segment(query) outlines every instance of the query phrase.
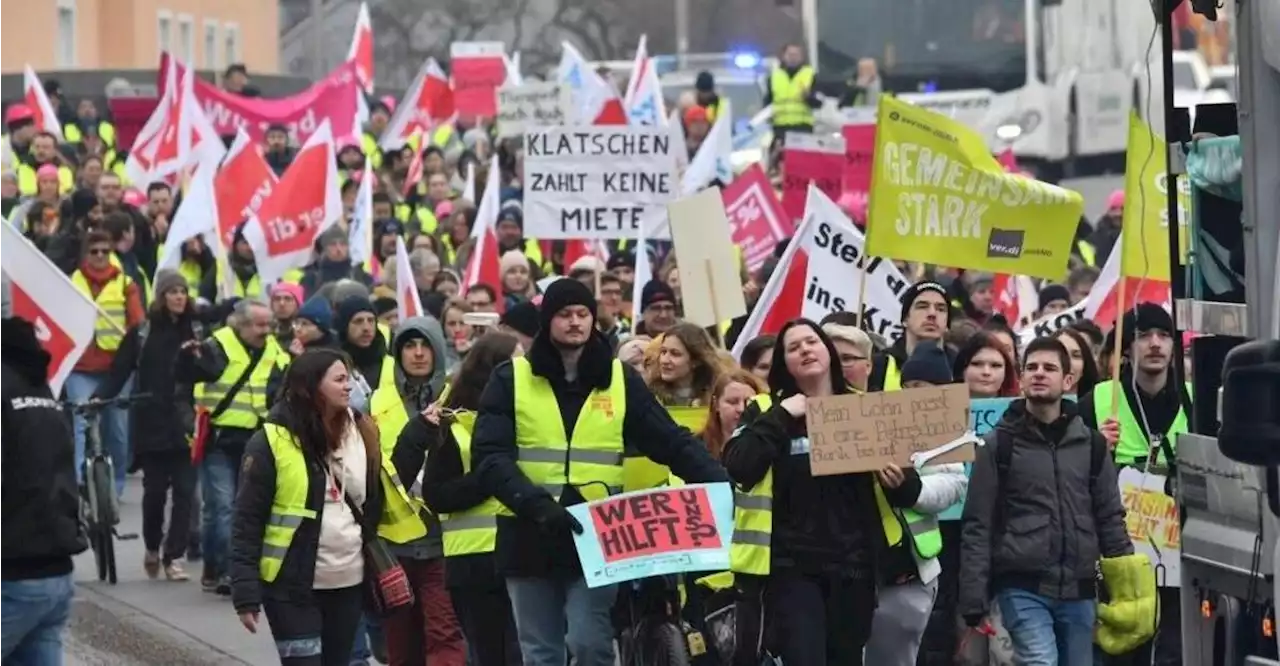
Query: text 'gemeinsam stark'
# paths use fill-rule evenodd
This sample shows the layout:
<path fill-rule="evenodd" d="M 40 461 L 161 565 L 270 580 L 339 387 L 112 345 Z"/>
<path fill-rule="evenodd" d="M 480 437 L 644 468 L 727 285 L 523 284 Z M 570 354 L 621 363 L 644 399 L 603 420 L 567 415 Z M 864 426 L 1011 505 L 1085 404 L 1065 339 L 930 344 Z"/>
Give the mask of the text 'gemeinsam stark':
<path fill-rule="evenodd" d="M 666 135 L 641 133 L 629 134 L 605 134 L 589 131 L 578 132 L 566 131 L 559 131 L 552 133 L 543 133 L 531 132 L 526 135 L 526 157 L 561 156 L 581 155 L 588 156 L 631 157 L 642 156 L 665 155 L 670 153 L 670 139 Z"/>
<path fill-rule="evenodd" d="M 982 219 L 992 203 L 1008 207 L 1067 204 L 1070 196 L 1066 190 L 1024 177 L 981 170 L 925 146 L 907 142 L 886 142 L 878 155 L 883 172 L 892 186 L 903 189 L 898 192 L 898 214 L 894 228 L 899 235 L 929 236 L 951 238 L 984 238 Z"/>

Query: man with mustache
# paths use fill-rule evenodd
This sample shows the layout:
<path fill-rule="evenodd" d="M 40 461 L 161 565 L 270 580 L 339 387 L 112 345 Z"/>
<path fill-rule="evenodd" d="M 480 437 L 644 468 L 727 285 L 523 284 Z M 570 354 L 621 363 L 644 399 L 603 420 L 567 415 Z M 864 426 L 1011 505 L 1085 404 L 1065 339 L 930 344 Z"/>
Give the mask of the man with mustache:
<path fill-rule="evenodd" d="M 950 308 L 945 287 L 936 281 L 925 280 L 908 287 L 901 296 L 902 307 L 901 320 L 903 328 L 901 336 L 886 350 L 873 356 L 873 366 L 868 382 L 868 391 L 892 391 L 901 389 L 901 370 L 919 342 L 929 340 L 941 342 L 950 324 Z M 949 360 L 954 361 L 952 355 L 948 353 Z"/>
<path fill-rule="evenodd" d="M 1121 326 L 1123 360 L 1119 378 L 1100 383 L 1080 400 L 1080 412 L 1087 425 L 1100 431 L 1106 438 L 1118 466 L 1146 467 L 1147 463 L 1166 468 L 1168 478 L 1174 478 L 1172 469 L 1176 463 L 1176 439 L 1179 434 L 1188 432 L 1192 388 L 1179 377 L 1177 367 L 1172 363 L 1175 332 L 1170 314 L 1157 303 L 1143 302 L 1125 313 Z M 1151 661 L 1152 642 L 1148 642 L 1129 653 L 1108 662 L 1114 664 L 1179 664 L 1181 660 L 1179 596 L 1177 587 L 1162 587 L 1160 591 L 1162 614 L 1156 638 L 1156 659 Z M 1119 391 L 1119 400 L 1112 399 Z M 1118 407 L 1113 414 L 1113 402 Z"/>

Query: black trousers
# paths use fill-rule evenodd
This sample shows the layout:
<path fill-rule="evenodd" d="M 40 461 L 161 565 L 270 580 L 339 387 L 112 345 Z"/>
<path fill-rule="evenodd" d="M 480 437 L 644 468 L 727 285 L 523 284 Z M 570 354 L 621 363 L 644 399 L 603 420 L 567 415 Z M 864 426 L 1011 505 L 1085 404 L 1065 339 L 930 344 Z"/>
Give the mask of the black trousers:
<path fill-rule="evenodd" d="M 522 657 L 509 597 L 505 587 L 501 584 L 495 587 L 481 586 L 467 586 L 451 587 L 449 591 L 455 613 L 467 642 L 472 661 L 470 666 L 522 666 Z"/>
<path fill-rule="evenodd" d="M 358 585 L 353 587 L 312 591 L 310 603 L 264 599 L 263 608 L 283 666 L 348 666 L 363 610 L 362 586 Z"/>
<path fill-rule="evenodd" d="M 135 457 L 143 472 L 143 537 L 147 552 L 160 552 L 163 543 L 162 562 L 167 564 L 184 556 L 189 543 L 192 509 L 196 478 L 196 472 L 187 449 L 141 453 Z M 167 535 L 165 529 L 165 508 L 172 493 Z"/>
<path fill-rule="evenodd" d="M 771 574 L 766 585 L 764 601 L 767 631 L 766 646 L 788 666 L 861 666 L 863 660 L 862 651 L 869 637 L 876 604 L 876 591 L 874 577 L 868 574 L 853 578 L 843 575 L 811 575 L 782 569 Z"/>

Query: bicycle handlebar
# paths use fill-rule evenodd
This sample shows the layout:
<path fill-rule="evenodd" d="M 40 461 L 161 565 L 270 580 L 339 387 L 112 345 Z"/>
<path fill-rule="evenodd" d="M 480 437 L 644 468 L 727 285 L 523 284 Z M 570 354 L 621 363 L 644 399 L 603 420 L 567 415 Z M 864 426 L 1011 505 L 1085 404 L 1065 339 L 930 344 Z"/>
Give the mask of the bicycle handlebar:
<path fill-rule="evenodd" d="M 124 407 L 150 399 L 153 395 L 149 393 L 139 393 L 131 395 L 107 399 L 97 399 L 79 403 L 68 401 L 62 403 L 73 412 L 80 414 L 91 413 L 114 407 Z"/>

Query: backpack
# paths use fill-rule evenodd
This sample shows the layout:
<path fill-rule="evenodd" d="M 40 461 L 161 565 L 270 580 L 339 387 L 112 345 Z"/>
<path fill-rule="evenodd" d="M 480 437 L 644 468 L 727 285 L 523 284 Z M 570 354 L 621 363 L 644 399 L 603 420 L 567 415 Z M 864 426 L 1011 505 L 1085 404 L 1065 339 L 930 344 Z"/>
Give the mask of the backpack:
<path fill-rule="evenodd" d="M 1011 462 L 1014 444 L 1010 436 L 998 431 L 994 443 L 998 485 L 996 502 L 996 514 L 991 533 L 993 544 L 1002 537 L 1004 527 L 1005 481 Z M 1098 431 L 1091 431 L 1092 435 L 1091 441 L 1090 488 L 1092 490 L 1109 451 L 1104 437 Z"/>

